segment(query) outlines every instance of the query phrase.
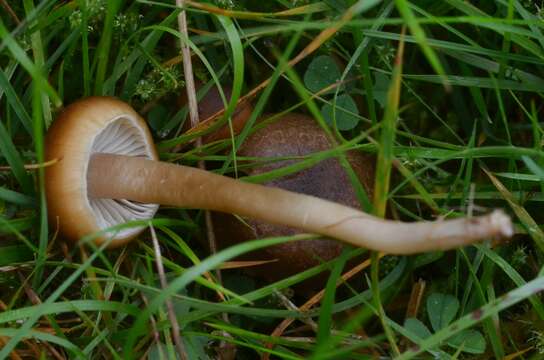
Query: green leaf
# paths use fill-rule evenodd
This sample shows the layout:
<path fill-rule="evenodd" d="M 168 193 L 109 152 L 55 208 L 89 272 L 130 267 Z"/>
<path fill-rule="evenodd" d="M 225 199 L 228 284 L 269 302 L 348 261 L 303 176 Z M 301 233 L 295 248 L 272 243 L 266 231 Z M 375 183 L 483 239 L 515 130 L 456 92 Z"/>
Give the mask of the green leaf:
<path fill-rule="evenodd" d="M 486 343 L 485 339 L 482 334 L 478 331 L 474 330 L 465 330 L 455 335 L 447 341 L 447 344 L 452 347 L 468 353 L 475 354 L 483 354 L 486 348 Z"/>
<path fill-rule="evenodd" d="M 450 324 L 455 317 L 459 308 L 459 301 L 454 296 L 446 294 L 434 293 L 427 298 L 427 311 L 433 330 L 438 331 Z"/>
<path fill-rule="evenodd" d="M 336 125 L 339 130 L 351 130 L 358 124 L 359 120 L 357 107 L 351 96 L 343 94 L 337 97 L 336 103 L 336 107 L 333 107 L 333 104 L 326 104 L 322 107 L 321 112 L 327 124 L 332 126 L 336 121 Z"/>
<path fill-rule="evenodd" d="M 431 336 L 432 334 L 425 324 L 424 324 L 419 320 L 415 318 L 407 318 L 404 324 L 404 328 L 421 339 L 425 339 Z"/>
<path fill-rule="evenodd" d="M 389 87 L 390 77 L 385 74 L 380 72 L 376 72 L 374 76 L 375 78 L 375 82 L 373 88 L 373 96 L 376 101 L 379 102 L 382 108 L 386 106 L 387 100 L 387 94 Z"/>
<path fill-rule="evenodd" d="M 324 54 L 313 59 L 305 73 L 304 78 L 304 83 L 307 88 L 314 93 L 340 80 L 341 74 L 336 64 L 332 58 Z"/>

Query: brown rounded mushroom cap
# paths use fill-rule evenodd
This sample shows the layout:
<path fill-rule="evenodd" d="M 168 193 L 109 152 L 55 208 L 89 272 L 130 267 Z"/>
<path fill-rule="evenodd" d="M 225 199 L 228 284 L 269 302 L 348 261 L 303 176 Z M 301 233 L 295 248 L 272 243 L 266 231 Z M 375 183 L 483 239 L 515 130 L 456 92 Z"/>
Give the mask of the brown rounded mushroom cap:
<path fill-rule="evenodd" d="M 313 118 L 299 114 L 289 114 L 249 136 L 238 153 L 241 156 L 266 158 L 303 156 L 330 149 L 331 145 L 325 133 Z M 344 244 L 329 238 L 320 238 L 315 240 L 290 242 L 266 248 L 258 252 L 255 252 L 244 258 L 255 260 L 277 259 L 278 261 L 250 269 L 270 281 L 281 279 L 320 264 L 323 261 L 328 261 L 340 255 Z M 290 175 L 265 182 L 265 185 L 317 197 L 355 208 L 360 207 L 357 197 L 345 170 L 341 165 L 337 158 L 328 158 L 311 167 Z M 249 227 L 230 215 L 214 213 L 214 227 L 221 247 L 257 238 L 293 235 L 301 231 L 290 227 L 271 224 L 251 219 L 244 219 Z M 368 194 L 371 194 L 374 175 L 374 162 L 372 158 L 355 151 L 347 152 L 347 158 Z M 249 175 L 255 175 L 283 167 L 299 160 L 282 160 L 250 169 Z"/>
<path fill-rule="evenodd" d="M 88 164 L 92 154 L 99 152 L 143 157 L 158 160 L 152 137 L 144 120 L 127 104 L 114 98 L 106 97 L 89 97 L 74 103 L 65 108 L 52 125 L 46 136 L 46 160 L 59 160 L 55 164 L 46 168 L 45 183 L 49 219 L 54 229 L 58 227 L 61 235 L 75 241 L 86 235 L 132 220 L 151 219 L 159 207 L 155 204 L 143 204 L 127 200 L 91 199 L 87 196 L 87 174 Z M 113 236 L 110 247 L 121 246 L 140 233 L 142 228 L 132 227 L 94 239 L 98 245 Z"/>
<path fill-rule="evenodd" d="M 218 89 L 214 84 L 210 89 L 198 103 L 198 112 L 200 121 L 203 121 L 220 111 L 224 109 L 224 104 Z M 237 105 L 231 117 L 232 121 L 232 127 L 234 135 L 239 134 L 243 129 L 245 124 L 249 118 L 253 109 L 251 104 L 248 101 Z M 203 136 L 202 140 L 205 144 L 211 142 L 230 138 L 231 134 L 228 123 L 211 133 Z M 222 87 L 226 100 L 229 101 L 232 95 L 232 89 L 228 84 Z M 179 104 L 183 107 L 187 102 L 187 96 L 185 90 L 180 97 Z M 185 121 L 186 129 L 184 130 L 188 130 L 190 125 L 189 121 Z M 203 86 L 202 82 L 197 84 L 199 88 Z"/>

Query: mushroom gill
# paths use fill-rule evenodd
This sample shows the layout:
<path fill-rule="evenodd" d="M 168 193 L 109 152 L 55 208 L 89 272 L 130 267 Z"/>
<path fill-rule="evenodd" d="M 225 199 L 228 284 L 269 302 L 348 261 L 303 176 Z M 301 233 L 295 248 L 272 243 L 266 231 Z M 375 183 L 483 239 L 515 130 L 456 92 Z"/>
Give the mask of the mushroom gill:
<path fill-rule="evenodd" d="M 96 135 L 92 142 L 90 157 L 97 153 L 104 153 L 153 159 L 153 152 L 149 145 L 145 140 L 145 135 L 136 122 L 127 115 L 123 115 L 113 119 L 107 126 Z M 116 199 L 96 198 L 88 197 L 90 207 L 95 215 L 97 224 L 102 229 L 104 229 L 133 220 L 144 220 L 153 218 L 159 206 L 158 204 L 150 204 L 124 199 Z M 133 227 L 121 230 L 117 235 L 121 237 L 130 236 L 142 229 Z"/>

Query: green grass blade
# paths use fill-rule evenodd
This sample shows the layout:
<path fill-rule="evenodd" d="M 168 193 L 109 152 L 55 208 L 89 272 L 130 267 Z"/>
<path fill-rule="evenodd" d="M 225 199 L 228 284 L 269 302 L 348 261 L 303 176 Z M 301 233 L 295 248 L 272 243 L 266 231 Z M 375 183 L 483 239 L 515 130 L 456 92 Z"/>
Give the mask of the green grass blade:
<path fill-rule="evenodd" d="M 12 173 L 18 181 L 25 193 L 29 194 L 33 194 L 33 187 L 30 179 L 26 172 L 22 158 L 17 149 L 13 143 L 11 137 L 3 123 L 0 118 L 0 151 L 11 168 Z"/>
<path fill-rule="evenodd" d="M 4 25 L 4 24 L 0 18 L 0 39 L 2 39 L 4 44 L 8 47 L 13 56 L 18 62 L 29 74 L 48 95 L 57 107 L 61 105 L 61 99 L 49 83 L 46 77 L 41 72 L 39 68 L 32 62 L 24 51 L 10 34 Z"/>
<path fill-rule="evenodd" d="M 111 0 L 107 2 L 106 15 L 100 39 L 96 52 L 96 56 L 97 68 L 95 76 L 95 80 L 94 95 L 101 95 L 105 92 L 103 88 L 108 66 L 113 33 L 113 26 L 115 18 L 121 6 L 121 0 Z"/>
<path fill-rule="evenodd" d="M 444 69 L 438 57 L 428 42 L 424 30 L 419 24 L 409 4 L 408 0 L 395 0 L 396 5 L 399 12 L 406 22 L 406 24 L 434 70 L 442 80 L 442 82 L 447 89 L 449 85 L 445 78 L 446 74 Z"/>

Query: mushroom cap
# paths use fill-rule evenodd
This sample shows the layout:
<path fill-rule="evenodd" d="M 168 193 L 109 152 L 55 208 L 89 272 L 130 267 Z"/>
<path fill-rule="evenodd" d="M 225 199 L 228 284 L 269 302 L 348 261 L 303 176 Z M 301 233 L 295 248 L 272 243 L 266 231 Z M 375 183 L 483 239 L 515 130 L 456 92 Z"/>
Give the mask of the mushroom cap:
<path fill-rule="evenodd" d="M 54 165 L 46 167 L 45 184 L 49 220 L 53 227 L 70 240 L 76 241 L 85 236 L 131 220 L 143 220 L 152 218 L 158 208 L 158 204 L 144 204 L 128 200 L 96 199 L 89 198 L 87 192 L 87 172 L 90 159 L 93 153 L 106 153 L 145 157 L 156 161 L 158 157 L 151 135 L 145 122 L 128 104 L 111 97 L 88 97 L 66 107 L 54 122 L 47 133 L 45 151 L 47 160 L 59 160 Z M 109 247 L 121 246 L 139 234 L 143 227 L 130 227 L 113 232 L 107 232 L 94 239 L 96 245 L 111 240 Z"/>
<path fill-rule="evenodd" d="M 238 152 L 239 156 L 269 159 L 280 157 L 303 157 L 321 151 L 329 150 L 332 145 L 326 134 L 313 118 L 302 114 L 290 113 L 258 130 L 248 137 Z M 248 272 L 258 275 L 269 281 L 275 281 L 300 272 L 335 258 L 341 254 L 344 244 L 330 238 L 319 238 L 312 240 L 297 242 L 289 242 L 272 246 L 248 254 L 242 258 L 249 260 L 278 260 L 271 263 L 249 268 Z M 346 172 L 337 158 L 329 158 L 298 172 L 262 183 L 264 185 L 317 197 L 355 208 L 359 208 L 360 204 L 355 191 Z M 258 220 L 244 218 L 244 222 L 231 215 L 220 213 L 214 213 L 214 226 L 219 246 L 224 247 L 251 240 L 270 237 L 298 235 L 300 230 L 282 225 L 271 224 Z M 374 159 L 355 151 L 348 151 L 346 157 L 368 194 L 372 194 L 374 174 Z M 301 160 L 294 159 L 270 162 L 251 168 L 247 175 L 257 175 L 293 164 Z M 321 288 L 329 273 L 325 273 L 307 282 L 300 288 L 307 290 Z"/>

